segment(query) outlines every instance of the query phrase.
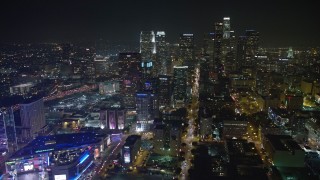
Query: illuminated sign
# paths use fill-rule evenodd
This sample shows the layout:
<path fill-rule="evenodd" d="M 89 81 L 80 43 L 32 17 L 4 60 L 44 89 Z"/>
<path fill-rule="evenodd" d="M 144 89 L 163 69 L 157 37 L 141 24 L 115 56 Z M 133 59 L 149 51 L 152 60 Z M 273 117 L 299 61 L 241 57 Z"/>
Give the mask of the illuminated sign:
<path fill-rule="evenodd" d="M 34 151 L 37 153 L 46 152 L 55 150 L 53 148 L 51 149 L 47 149 Z"/>
<path fill-rule="evenodd" d="M 62 174 L 64 175 L 54 175 L 54 180 L 67 180 L 66 175 L 67 174 Z"/>
<path fill-rule="evenodd" d="M 34 168 L 33 164 L 24 164 L 24 171 L 27 171 L 35 169 Z"/>

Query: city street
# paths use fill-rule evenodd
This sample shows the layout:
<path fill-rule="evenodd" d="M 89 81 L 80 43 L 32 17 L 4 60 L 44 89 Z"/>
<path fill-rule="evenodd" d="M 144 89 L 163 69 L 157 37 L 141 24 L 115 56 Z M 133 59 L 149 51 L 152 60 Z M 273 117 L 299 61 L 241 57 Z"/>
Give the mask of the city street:
<path fill-rule="evenodd" d="M 199 95 L 199 90 L 198 92 L 199 86 L 199 82 L 200 72 L 199 65 L 197 65 L 195 72 L 195 77 L 193 83 L 194 81 L 192 88 L 192 103 L 190 107 L 191 108 L 188 108 L 188 120 L 189 127 L 188 125 L 187 133 L 185 137 L 182 137 L 182 143 L 186 143 L 185 154 L 185 159 L 181 164 L 181 174 L 180 179 L 184 180 L 188 179 L 188 171 L 191 167 L 192 165 L 191 161 L 192 157 L 191 151 L 193 147 L 192 146 L 192 142 L 196 141 L 197 138 L 194 135 L 195 128 L 194 124 L 196 119 L 198 115 L 199 105 L 198 99 Z"/>

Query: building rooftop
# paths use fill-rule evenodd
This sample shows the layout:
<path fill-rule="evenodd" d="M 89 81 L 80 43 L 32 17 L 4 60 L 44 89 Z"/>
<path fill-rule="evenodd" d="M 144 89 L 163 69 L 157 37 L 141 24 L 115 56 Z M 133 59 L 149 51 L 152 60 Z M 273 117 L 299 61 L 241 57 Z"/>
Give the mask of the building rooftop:
<path fill-rule="evenodd" d="M 139 139 L 141 139 L 141 136 L 139 135 L 130 135 L 132 136 L 128 136 L 124 145 L 125 146 L 131 146 Z"/>
<path fill-rule="evenodd" d="M 291 136 L 287 135 L 272 135 L 268 134 L 270 135 L 265 135 L 265 136 L 269 141 L 271 143 L 275 150 L 284 151 L 302 150 L 300 146 L 293 140 Z"/>
<path fill-rule="evenodd" d="M 94 133 L 75 133 L 73 134 L 63 134 L 48 136 L 39 136 L 24 147 L 12 155 L 11 158 L 15 158 L 36 154 L 40 154 L 40 153 L 56 151 L 66 149 L 79 147 L 84 145 L 93 144 L 100 142 L 100 138 Z"/>

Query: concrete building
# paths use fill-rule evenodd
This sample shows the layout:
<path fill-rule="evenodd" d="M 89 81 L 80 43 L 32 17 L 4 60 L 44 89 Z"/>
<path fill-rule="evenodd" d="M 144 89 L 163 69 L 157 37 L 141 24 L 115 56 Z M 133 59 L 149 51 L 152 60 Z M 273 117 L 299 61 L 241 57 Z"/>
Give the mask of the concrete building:
<path fill-rule="evenodd" d="M 34 85 L 31 83 L 24 83 L 26 84 L 21 84 L 14 86 L 10 87 L 10 94 L 21 95 L 23 95 L 29 93 L 31 89 Z"/>
<path fill-rule="evenodd" d="M 121 153 L 122 161 L 124 166 L 128 166 L 131 165 L 136 158 L 137 154 L 141 147 L 141 136 L 137 135 L 129 135 L 131 136 L 127 137 L 126 141 L 122 148 Z"/>
<path fill-rule="evenodd" d="M 265 149 L 267 154 L 270 158 L 274 166 L 283 167 L 305 167 L 304 163 L 305 153 L 297 143 L 293 140 L 291 136 L 285 135 L 266 135 L 264 139 L 263 140 L 263 145 Z"/>
<path fill-rule="evenodd" d="M 178 155 L 180 151 L 181 137 L 181 133 L 182 121 L 178 120 L 174 120 L 170 121 L 167 121 L 163 124 L 156 125 L 155 129 L 153 130 L 154 136 L 154 152 L 155 152 L 162 155 L 179 156 Z"/>
<path fill-rule="evenodd" d="M 230 139 L 234 138 L 241 139 L 244 137 L 247 132 L 248 121 L 240 121 L 226 120 L 224 121 L 223 122 L 223 138 L 226 139 Z"/>
<path fill-rule="evenodd" d="M 42 97 L 41 99 L 29 102 L 23 103 L 25 104 L 20 104 L 20 113 L 22 128 L 22 133 L 20 138 L 23 140 L 30 140 L 36 137 L 40 134 L 41 134 L 44 129 L 45 125 L 46 126 L 44 110 L 44 105 Z"/>
<path fill-rule="evenodd" d="M 137 123 L 136 130 L 139 131 L 146 131 L 150 129 L 150 125 L 153 124 L 154 117 L 157 110 L 157 101 L 155 95 L 155 94 L 150 91 L 145 91 L 141 92 L 137 92 L 136 97 L 136 105 L 137 119 Z"/>

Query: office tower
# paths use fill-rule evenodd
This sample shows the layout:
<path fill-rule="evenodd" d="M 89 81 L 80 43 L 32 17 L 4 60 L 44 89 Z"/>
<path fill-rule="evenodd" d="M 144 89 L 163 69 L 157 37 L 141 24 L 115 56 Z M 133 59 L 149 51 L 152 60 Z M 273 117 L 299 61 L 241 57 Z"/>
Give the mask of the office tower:
<path fill-rule="evenodd" d="M 156 50 L 155 35 L 154 31 L 141 31 L 140 36 L 140 49 L 141 57 L 143 62 L 145 61 L 154 60 L 154 55 L 156 54 Z"/>
<path fill-rule="evenodd" d="M 6 129 L 5 115 L 0 112 L 0 152 L 1 154 L 6 153 L 9 151 L 8 142 L 7 134 Z"/>
<path fill-rule="evenodd" d="M 172 87 L 171 78 L 170 76 L 160 75 L 157 80 L 158 80 L 157 84 L 157 91 L 159 107 L 160 109 L 165 107 L 169 107 L 170 106 L 171 96 L 171 91 Z"/>
<path fill-rule="evenodd" d="M 231 28 L 230 23 L 230 17 L 224 17 L 223 20 L 223 39 L 229 39 L 230 37 L 230 32 Z"/>
<path fill-rule="evenodd" d="M 137 119 L 137 123 L 136 130 L 139 131 L 145 131 L 149 130 L 151 124 L 153 123 L 154 117 L 155 112 L 157 108 L 157 103 L 155 95 L 152 92 L 148 91 L 144 91 L 142 92 L 137 92 L 136 97 L 136 105 Z"/>
<path fill-rule="evenodd" d="M 105 77 L 107 74 L 108 68 L 109 70 L 108 65 L 108 58 L 106 57 L 100 56 L 96 56 L 94 59 L 94 64 L 95 76 L 98 77 Z"/>
<path fill-rule="evenodd" d="M 223 71 L 222 60 L 222 49 L 223 31 L 223 23 L 215 23 L 214 26 L 214 58 L 214 62 L 215 70 L 217 70 L 219 74 L 220 73 Z"/>
<path fill-rule="evenodd" d="M 195 62 L 194 61 L 194 35 L 192 34 L 182 34 L 180 37 L 179 47 L 180 53 L 180 61 L 181 61 L 183 65 L 188 66 L 190 71 L 193 71 L 194 69 Z"/>
<path fill-rule="evenodd" d="M 141 69 L 141 57 L 140 53 L 119 53 L 119 57 L 118 61 L 119 65 L 119 74 L 121 77 L 120 87 L 124 102 L 125 107 L 131 109 L 135 109 L 135 95 L 137 91 L 141 88 L 141 78 L 142 74 Z"/>
<path fill-rule="evenodd" d="M 247 65 L 251 66 L 257 64 L 254 61 L 256 54 L 257 56 L 259 45 L 259 32 L 258 32 L 254 30 L 246 30 L 245 37 L 246 35 L 246 45 L 245 43 L 246 49 L 245 65 Z"/>
<path fill-rule="evenodd" d="M 0 121 L 4 121 L 3 122 L 5 126 L 6 135 L 9 151 L 9 152 L 13 152 L 17 150 L 17 141 L 16 128 L 15 123 L 13 110 L 12 108 L 8 108 L 8 109 L 2 111 L 2 113 L 0 110 Z"/>
<path fill-rule="evenodd" d="M 186 102 L 187 98 L 187 90 L 188 72 L 188 66 L 176 66 L 174 67 L 173 86 L 173 103 L 176 107 L 178 104 L 182 105 Z"/>
<path fill-rule="evenodd" d="M 40 134 L 41 134 L 46 124 L 45 122 L 44 109 L 44 105 L 42 97 L 41 99 L 34 101 L 27 102 L 23 104 L 20 104 L 20 115 L 21 119 L 22 129 L 21 139 L 24 140 L 30 140 L 36 137 Z"/>
<path fill-rule="evenodd" d="M 234 31 L 229 31 L 230 33 L 230 37 L 227 39 L 223 39 L 222 50 L 222 63 L 226 72 L 230 72 L 236 70 L 236 38 L 234 34 Z"/>
<path fill-rule="evenodd" d="M 163 155 L 177 156 L 180 151 L 181 137 L 181 133 L 182 129 L 181 126 L 181 121 L 173 120 L 171 121 L 166 121 L 166 123 L 157 125 L 153 131 L 154 133 L 154 149 L 153 149 L 155 153 Z"/>
<path fill-rule="evenodd" d="M 239 70 L 242 68 L 245 62 L 246 58 L 246 36 L 239 36 L 237 43 L 237 52 L 236 69 Z"/>
<path fill-rule="evenodd" d="M 155 67 L 157 70 L 157 74 L 160 75 L 165 75 L 167 74 L 167 70 L 168 54 L 166 40 L 166 35 L 164 31 L 157 31 L 155 41 L 156 39 L 156 52 L 157 50 L 156 59 Z"/>

